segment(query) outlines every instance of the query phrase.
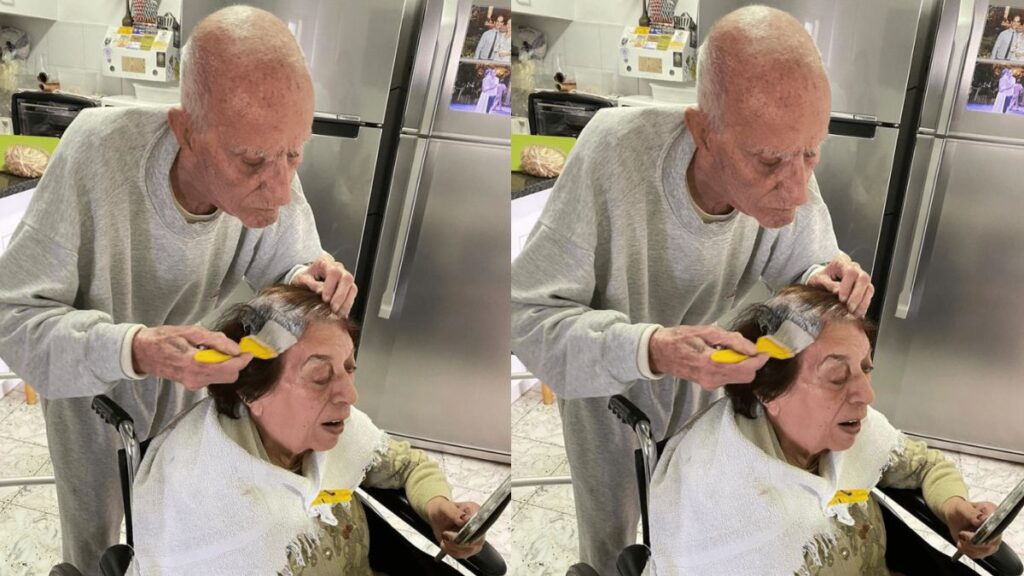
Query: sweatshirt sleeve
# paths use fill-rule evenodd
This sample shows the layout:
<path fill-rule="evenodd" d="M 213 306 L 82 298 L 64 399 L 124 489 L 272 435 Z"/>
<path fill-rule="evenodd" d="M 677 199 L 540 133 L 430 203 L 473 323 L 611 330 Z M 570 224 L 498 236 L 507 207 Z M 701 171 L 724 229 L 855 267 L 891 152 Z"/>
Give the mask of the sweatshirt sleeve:
<path fill-rule="evenodd" d="M 636 381 L 645 378 L 637 359 L 647 350 L 641 350 L 643 338 L 654 324 L 635 323 L 622 311 L 593 309 L 597 279 L 595 257 L 602 234 L 608 236 L 604 214 L 609 210 L 602 200 L 615 195 L 600 159 L 608 156 L 609 142 L 618 142 L 620 135 L 606 121 L 609 117 L 599 113 L 584 129 L 552 191 L 542 214 L 520 254 L 512 265 L 511 306 L 512 350 L 530 370 L 564 399 L 608 396 L 624 392 Z"/>
<path fill-rule="evenodd" d="M 944 522 L 946 521 L 942 513 L 942 506 L 949 498 L 957 496 L 967 498 L 968 492 L 961 475 L 953 463 L 947 460 L 939 450 L 929 449 L 923 441 L 907 439 L 906 446 L 896 462 L 885 471 L 878 485 L 899 488 L 921 488 L 925 500 L 931 511 Z"/>
<path fill-rule="evenodd" d="M 122 345 L 134 324 L 115 324 L 109 314 L 94 310 L 75 308 L 79 290 L 79 252 L 85 228 L 91 225 L 80 204 L 86 201 L 78 192 L 84 184 L 80 163 L 91 157 L 86 151 L 94 147 L 96 125 L 100 117 L 86 112 L 69 128 L 50 160 L 47 170 L 37 186 L 27 210 L 0 259 L 0 356 L 11 369 L 48 399 L 89 396 L 104 393 L 127 376 L 121 368 Z"/>
<path fill-rule="evenodd" d="M 323 253 L 320 243 L 315 221 L 310 207 L 304 196 L 297 174 L 292 182 L 292 199 L 290 204 L 281 209 L 278 222 L 263 230 L 245 275 L 247 283 L 257 291 L 272 284 L 289 282 L 296 273 Z M 343 263 L 348 267 L 350 263 Z"/>
<path fill-rule="evenodd" d="M 368 472 L 362 484 L 373 487 L 394 489 L 403 488 L 412 507 L 421 518 L 427 519 L 426 505 L 432 499 L 439 496 L 452 500 L 451 490 L 439 466 L 428 458 L 423 451 L 411 448 L 408 442 L 391 439 L 387 451 L 378 462 Z"/>
<path fill-rule="evenodd" d="M 644 378 L 637 361 L 641 340 L 652 324 L 630 322 L 626 314 L 613 310 L 595 310 L 585 304 L 591 300 L 595 285 L 593 253 L 577 246 L 544 223 L 539 223 L 512 268 L 512 350 L 530 370 L 564 399 L 611 396 L 625 391 L 637 380 Z"/>
<path fill-rule="evenodd" d="M 34 386 L 43 397 L 48 399 L 88 396 L 104 393 L 125 377 L 121 364 L 122 344 L 134 324 L 114 324 L 110 315 L 99 311 L 75 309 L 73 305 L 79 288 L 76 252 L 59 244 L 27 221 L 23 221 L 16 231 L 8 248 L 0 259 L 0 356 L 20 377 Z"/>
<path fill-rule="evenodd" d="M 772 255 L 762 275 L 763 279 L 773 292 L 789 284 L 798 282 L 804 283 L 825 264 L 840 254 L 828 209 L 820 194 L 816 180 L 813 174 L 808 183 L 808 202 L 799 208 L 794 222 L 780 230 L 772 250 Z"/>

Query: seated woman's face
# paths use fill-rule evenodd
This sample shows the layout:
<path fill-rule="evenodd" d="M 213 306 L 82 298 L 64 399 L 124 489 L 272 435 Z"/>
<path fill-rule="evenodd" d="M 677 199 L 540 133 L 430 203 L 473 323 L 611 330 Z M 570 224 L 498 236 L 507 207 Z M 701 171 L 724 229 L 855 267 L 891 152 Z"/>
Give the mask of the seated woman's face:
<path fill-rule="evenodd" d="M 784 394 L 765 403 L 765 407 L 778 433 L 786 440 L 812 456 L 826 450 L 841 451 L 852 447 L 860 428 L 860 421 L 867 416 L 867 406 L 873 402 L 874 395 L 870 380 L 870 373 L 872 368 L 870 343 L 863 330 L 855 324 L 847 321 L 833 321 L 827 323 L 814 343 L 802 352 L 799 358 L 799 370 L 794 383 Z"/>
<path fill-rule="evenodd" d="M 342 433 L 352 405 L 357 401 L 358 395 L 354 386 L 354 346 L 351 336 L 335 322 L 311 321 L 298 341 L 282 355 L 281 377 L 269 392 L 249 404 L 250 413 L 264 436 L 264 442 L 270 441 L 296 455 L 310 450 L 325 451 L 334 447 Z"/>

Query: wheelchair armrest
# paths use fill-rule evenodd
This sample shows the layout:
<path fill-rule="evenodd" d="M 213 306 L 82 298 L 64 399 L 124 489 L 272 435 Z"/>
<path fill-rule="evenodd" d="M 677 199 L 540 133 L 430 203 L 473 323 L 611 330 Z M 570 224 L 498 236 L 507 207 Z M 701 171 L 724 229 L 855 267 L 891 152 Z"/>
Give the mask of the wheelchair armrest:
<path fill-rule="evenodd" d="M 583 563 L 578 563 L 571 566 L 565 576 L 600 576 L 595 569 L 588 565 Z"/>
<path fill-rule="evenodd" d="M 101 574 L 104 576 L 124 576 L 127 572 L 134 554 L 132 548 L 124 544 L 118 544 L 108 548 L 101 557 L 99 563 Z"/>
<path fill-rule="evenodd" d="M 930 511 L 920 489 L 878 488 L 880 491 L 947 541 L 955 546 L 955 542 L 945 523 Z M 1019 576 L 1024 573 L 1024 565 L 1016 553 L 1007 543 L 1003 542 L 995 553 L 987 557 L 973 561 L 995 576 Z"/>
<path fill-rule="evenodd" d="M 633 544 L 622 550 L 618 556 L 616 562 L 616 566 L 620 576 L 641 576 L 651 556 L 651 550 L 646 545 L 640 544 Z"/>
<path fill-rule="evenodd" d="M 382 505 L 432 542 L 436 543 L 432 529 L 429 524 L 416 513 L 401 489 L 388 489 L 368 487 L 361 488 Z M 483 549 L 477 554 L 469 558 L 456 560 L 473 572 L 482 576 L 503 576 L 507 570 L 505 562 L 501 555 L 489 543 L 485 543 Z"/>

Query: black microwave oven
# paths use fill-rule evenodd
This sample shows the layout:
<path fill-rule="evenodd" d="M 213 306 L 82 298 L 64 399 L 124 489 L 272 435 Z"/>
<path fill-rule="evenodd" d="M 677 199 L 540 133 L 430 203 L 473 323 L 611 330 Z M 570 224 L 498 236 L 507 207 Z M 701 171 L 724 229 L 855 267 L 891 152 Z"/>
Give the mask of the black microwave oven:
<path fill-rule="evenodd" d="M 36 136 L 61 137 L 71 123 L 82 109 L 101 106 L 98 100 L 70 94 L 36 91 L 22 91 L 13 93 L 11 110 L 13 130 L 14 134 Z"/>

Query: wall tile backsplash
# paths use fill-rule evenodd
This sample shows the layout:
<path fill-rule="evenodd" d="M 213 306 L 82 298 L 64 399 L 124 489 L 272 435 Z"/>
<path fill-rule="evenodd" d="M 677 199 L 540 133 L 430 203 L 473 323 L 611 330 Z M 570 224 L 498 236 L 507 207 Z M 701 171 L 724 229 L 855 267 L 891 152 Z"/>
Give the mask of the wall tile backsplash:
<path fill-rule="evenodd" d="M 80 86 L 96 95 L 133 94 L 133 87 L 129 81 L 103 76 L 102 71 L 104 63 L 101 48 L 108 26 L 100 24 L 48 21 L 0 14 L 0 24 L 12 26 L 24 30 L 29 36 L 31 51 L 28 61 L 19 77 L 19 87 L 24 88 L 36 88 L 35 76 L 41 68 L 60 79 L 66 87 Z M 72 84 L 61 78 L 62 72 Z"/>

